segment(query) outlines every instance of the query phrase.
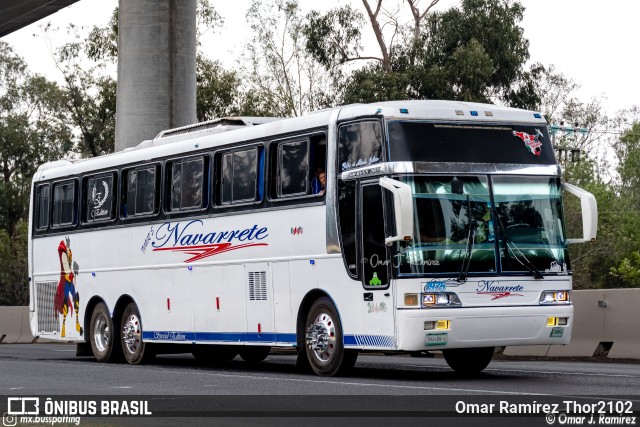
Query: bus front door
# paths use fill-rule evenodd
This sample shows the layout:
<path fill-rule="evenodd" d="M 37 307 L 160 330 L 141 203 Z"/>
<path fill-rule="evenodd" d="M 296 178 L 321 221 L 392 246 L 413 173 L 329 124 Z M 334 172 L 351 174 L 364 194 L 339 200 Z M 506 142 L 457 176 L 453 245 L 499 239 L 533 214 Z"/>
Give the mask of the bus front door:
<path fill-rule="evenodd" d="M 361 183 L 359 195 L 359 226 L 358 241 L 360 248 L 360 275 L 363 287 L 362 308 L 362 336 L 356 339 L 357 344 L 370 348 L 383 349 L 392 349 L 396 348 L 394 313 L 394 289 L 391 285 L 391 273 L 392 263 L 389 250 L 385 244 L 385 211 L 384 197 L 382 189 L 376 180 Z"/>

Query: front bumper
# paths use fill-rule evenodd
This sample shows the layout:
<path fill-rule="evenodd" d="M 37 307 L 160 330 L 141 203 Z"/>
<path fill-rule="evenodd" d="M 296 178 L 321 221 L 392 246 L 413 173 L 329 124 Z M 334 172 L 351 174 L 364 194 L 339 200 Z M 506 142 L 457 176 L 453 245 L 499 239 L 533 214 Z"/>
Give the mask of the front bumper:
<path fill-rule="evenodd" d="M 441 309 L 401 309 L 397 311 L 398 350 L 413 351 L 435 350 L 453 348 L 494 347 L 503 346 L 551 344 L 568 344 L 571 336 L 573 317 L 573 305 L 568 305 L 554 306 L 484 307 Z M 425 330 L 425 321 L 450 320 L 449 328 L 445 330 Z M 567 326 L 547 326 L 548 317 L 559 317 L 568 318 Z"/>

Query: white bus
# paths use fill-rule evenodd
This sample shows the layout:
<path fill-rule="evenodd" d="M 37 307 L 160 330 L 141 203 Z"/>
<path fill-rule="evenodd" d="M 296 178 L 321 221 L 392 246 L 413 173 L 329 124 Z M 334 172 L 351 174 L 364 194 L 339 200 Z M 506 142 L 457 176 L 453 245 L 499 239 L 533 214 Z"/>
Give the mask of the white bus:
<path fill-rule="evenodd" d="M 563 216 L 563 189 L 581 197 L 583 236 L 572 241 L 591 241 L 596 235 L 597 211 L 593 195 L 563 182 L 544 119 L 539 113 L 484 104 L 441 101 L 396 101 L 334 108 L 291 119 L 227 118 L 166 131 L 134 148 L 95 158 L 52 162 L 41 166 L 33 178 L 30 212 L 29 258 L 31 331 L 37 336 L 78 343 L 102 362 L 123 359 L 135 365 L 160 352 L 189 352 L 204 360 L 228 360 L 238 355 L 248 361 L 262 361 L 273 347 L 297 348 L 299 364 L 308 363 L 318 375 L 337 375 L 353 366 L 360 351 L 411 352 L 440 351 L 453 370 L 478 373 L 488 365 L 496 348 L 517 345 L 569 343 L 572 327 L 571 274 Z"/>

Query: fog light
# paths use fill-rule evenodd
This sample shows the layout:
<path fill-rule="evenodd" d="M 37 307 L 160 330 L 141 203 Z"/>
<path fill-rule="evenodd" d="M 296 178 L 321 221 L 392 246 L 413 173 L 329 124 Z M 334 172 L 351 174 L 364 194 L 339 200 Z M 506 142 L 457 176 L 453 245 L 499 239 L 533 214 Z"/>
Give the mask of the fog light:
<path fill-rule="evenodd" d="M 435 329 L 436 325 L 436 321 L 425 321 L 424 324 L 424 330 L 431 330 Z"/>
<path fill-rule="evenodd" d="M 423 305 L 435 305 L 436 301 L 436 295 L 434 294 L 424 294 L 423 297 Z"/>
<path fill-rule="evenodd" d="M 448 320 L 438 320 L 436 325 L 436 329 L 443 330 L 449 329 L 450 321 Z"/>
<path fill-rule="evenodd" d="M 554 317 L 549 317 L 547 320 L 547 326 L 556 326 L 558 323 L 558 318 Z"/>
<path fill-rule="evenodd" d="M 557 325 L 561 326 L 565 326 L 568 325 L 568 318 L 564 317 L 560 317 L 562 318 L 558 318 Z"/>
<path fill-rule="evenodd" d="M 417 306 L 418 304 L 418 294 L 405 294 L 404 297 L 404 302 L 406 306 Z"/>

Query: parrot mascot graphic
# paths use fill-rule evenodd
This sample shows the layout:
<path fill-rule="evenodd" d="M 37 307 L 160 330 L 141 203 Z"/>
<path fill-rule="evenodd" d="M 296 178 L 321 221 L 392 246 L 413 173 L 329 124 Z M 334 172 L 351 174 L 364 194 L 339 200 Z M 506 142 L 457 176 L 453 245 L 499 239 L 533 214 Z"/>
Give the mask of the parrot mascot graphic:
<path fill-rule="evenodd" d="M 66 337 L 66 321 L 67 315 L 73 316 L 74 308 L 76 316 L 76 329 L 81 336 L 83 333 L 83 329 L 80 324 L 79 319 L 79 295 L 76 291 L 75 286 L 75 279 L 78 272 L 74 273 L 72 266 L 74 265 L 70 245 L 70 241 L 68 237 L 59 243 L 58 250 L 60 265 L 60 278 L 54 300 L 54 305 L 56 312 L 63 315 L 63 319 L 61 333 L 61 337 Z"/>

